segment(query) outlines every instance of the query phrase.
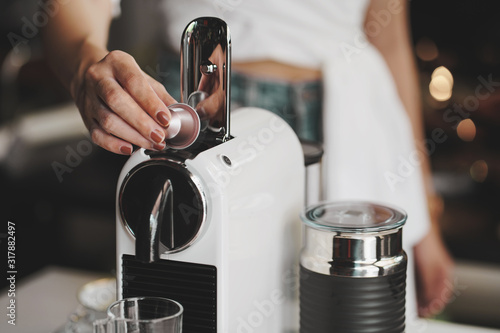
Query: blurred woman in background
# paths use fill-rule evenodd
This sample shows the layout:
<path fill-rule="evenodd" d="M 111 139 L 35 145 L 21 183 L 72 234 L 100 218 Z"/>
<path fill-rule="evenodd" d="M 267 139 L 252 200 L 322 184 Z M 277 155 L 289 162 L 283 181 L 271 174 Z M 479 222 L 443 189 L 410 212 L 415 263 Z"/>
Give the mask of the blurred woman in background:
<path fill-rule="evenodd" d="M 386 202 L 404 208 L 409 216 L 405 229 L 404 246 L 410 258 L 408 273 L 408 318 L 416 314 L 415 277 L 418 284 L 418 303 L 420 315 L 426 316 L 440 311 L 450 293 L 446 283 L 451 277 L 453 263 L 441 240 L 438 224 L 442 206 L 432 186 L 428 157 L 425 152 L 418 78 L 409 36 L 407 1 L 398 0 L 322 1 L 216 1 L 194 0 L 179 2 L 165 0 L 158 3 L 162 18 L 165 46 L 173 52 L 178 52 L 179 40 L 185 25 L 194 18 L 204 16 L 218 16 L 226 21 L 231 30 L 233 45 L 232 105 L 259 106 L 280 114 L 296 131 L 300 138 L 324 142 L 325 199 L 329 201 L 343 199 L 370 200 Z M 148 149 L 163 150 L 170 117 L 167 106 L 176 102 L 174 97 L 178 84 L 175 73 L 163 85 L 144 73 L 132 57 L 124 52 L 107 50 L 109 26 L 118 5 L 115 1 L 73 0 L 64 4 L 46 27 L 43 35 L 47 57 L 53 68 L 72 95 L 94 142 L 105 149 L 118 154 L 131 155 L 134 145 Z M 168 63 L 174 71 L 175 60 Z"/>

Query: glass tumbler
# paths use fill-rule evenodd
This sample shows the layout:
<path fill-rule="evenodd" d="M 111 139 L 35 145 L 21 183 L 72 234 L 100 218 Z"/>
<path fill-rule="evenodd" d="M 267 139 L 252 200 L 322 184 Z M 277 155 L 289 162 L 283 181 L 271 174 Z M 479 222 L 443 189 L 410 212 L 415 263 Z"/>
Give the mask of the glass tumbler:
<path fill-rule="evenodd" d="M 300 260 L 300 333 L 329 333 L 333 332 L 352 333 L 401 333 L 405 331 L 405 296 L 407 257 L 402 248 L 402 228 L 407 216 L 403 211 L 386 205 L 367 202 L 335 202 L 318 204 L 308 208 L 301 216 L 305 226 L 303 247 Z"/>
<path fill-rule="evenodd" d="M 119 300 L 110 305 L 107 311 L 107 318 L 100 320 L 94 322 L 94 333 L 182 333 L 182 322 L 183 308 L 181 304 L 175 301 L 169 299 L 158 297 L 136 297 Z"/>

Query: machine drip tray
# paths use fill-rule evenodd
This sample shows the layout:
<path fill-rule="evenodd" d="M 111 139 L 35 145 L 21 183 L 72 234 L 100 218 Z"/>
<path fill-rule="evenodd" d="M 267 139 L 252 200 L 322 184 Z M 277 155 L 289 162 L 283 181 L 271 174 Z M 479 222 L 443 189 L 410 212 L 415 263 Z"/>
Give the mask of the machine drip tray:
<path fill-rule="evenodd" d="M 181 303 L 184 308 L 183 323 L 183 333 L 217 333 L 217 270 L 215 266 L 167 260 L 162 260 L 149 264 L 140 262 L 133 255 L 122 255 L 122 265 L 123 297 L 153 296 L 170 298 Z"/>

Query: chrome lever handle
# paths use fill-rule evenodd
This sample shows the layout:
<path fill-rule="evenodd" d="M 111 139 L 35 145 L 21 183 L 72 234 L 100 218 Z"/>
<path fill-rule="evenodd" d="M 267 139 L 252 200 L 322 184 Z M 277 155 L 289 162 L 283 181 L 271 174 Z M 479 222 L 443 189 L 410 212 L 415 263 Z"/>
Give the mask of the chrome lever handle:
<path fill-rule="evenodd" d="M 226 23 L 219 18 L 211 17 L 200 17 L 190 22 L 183 32 L 181 44 L 181 102 L 189 104 L 198 112 L 202 121 L 207 126 L 202 126 L 204 133 L 213 135 L 205 135 L 206 140 L 214 140 L 216 144 L 227 141 L 230 137 L 230 100 L 231 44 L 230 33 Z M 192 94 L 197 94 L 203 98 L 188 99 Z"/>

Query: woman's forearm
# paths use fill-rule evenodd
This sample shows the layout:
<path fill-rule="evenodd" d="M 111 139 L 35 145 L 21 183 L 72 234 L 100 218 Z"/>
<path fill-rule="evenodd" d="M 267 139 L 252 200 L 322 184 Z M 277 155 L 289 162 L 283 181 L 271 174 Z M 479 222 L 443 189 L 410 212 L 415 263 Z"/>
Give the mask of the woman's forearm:
<path fill-rule="evenodd" d="M 58 12 L 53 16 L 42 32 L 42 37 L 46 58 L 56 74 L 74 96 L 72 85 L 76 77 L 82 76 L 86 68 L 104 57 L 107 53 L 107 43 L 111 18 L 111 1 L 93 0 L 70 0 L 60 4 Z"/>
<path fill-rule="evenodd" d="M 416 64 L 410 38 L 410 32 L 408 20 L 408 14 L 407 1 L 400 0 L 398 3 L 393 0 L 372 0 L 367 12 L 366 22 L 373 18 L 373 13 L 380 13 L 384 11 L 391 14 L 387 24 L 381 29 L 379 34 L 375 36 L 369 37 L 369 41 L 377 48 L 384 58 L 394 79 L 398 92 L 400 98 L 406 110 L 411 122 L 416 145 L 424 145 L 424 130 L 421 97 Z M 429 198 L 434 198 L 435 194 L 431 179 L 431 172 L 429 160 L 427 157 L 421 159 L 421 166 L 426 188 L 427 194 Z"/>

